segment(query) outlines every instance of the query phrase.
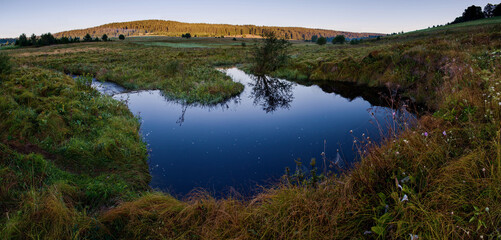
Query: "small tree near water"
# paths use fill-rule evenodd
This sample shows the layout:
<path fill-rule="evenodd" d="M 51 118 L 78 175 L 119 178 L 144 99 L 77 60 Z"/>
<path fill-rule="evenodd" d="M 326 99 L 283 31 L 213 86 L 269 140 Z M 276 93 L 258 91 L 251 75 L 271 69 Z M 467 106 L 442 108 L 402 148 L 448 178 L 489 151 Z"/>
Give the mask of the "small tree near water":
<path fill-rule="evenodd" d="M 252 71 L 257 75 L 264 75 L 271 72 L 276 70 L 286 64 L 289 58 L 288 53 L 289 48 L 291 44 L 284 39 L 278 39 L 275 33 L 271 31 L 267 31 L 262 34 L 263 38 L 262 43 L 257 45 L 254 49 L 252 55 L 252 60 L 253 64 Z"/>
<path fill-rule="evenodd" d="M 125 36 L 122 34 L 119 35 L 119 40 L 125 40 Z"/>

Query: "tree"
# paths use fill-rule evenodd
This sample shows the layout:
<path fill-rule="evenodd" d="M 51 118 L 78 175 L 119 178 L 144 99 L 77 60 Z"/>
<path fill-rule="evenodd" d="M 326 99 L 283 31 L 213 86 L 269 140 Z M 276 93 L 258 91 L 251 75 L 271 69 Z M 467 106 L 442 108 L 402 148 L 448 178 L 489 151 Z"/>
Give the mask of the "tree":
<path fill-rule="evenodd" d="M 501 16 L 501 4 L 500 4 L 496 5 L 496 6 L 492 13 L 494 17 L 495 16 Z"/>
<path fill-rule="evenodd" d="M 332 42 L 334 44 L 344 44 L 346 40 L 345 36 L 343 35 L 338 35 L 335 37 L 334 38 Z"/>
<path fill-rule="evenodd" d="M 313 42 L 317 42 L 318 38 L 318 36 L 317 35 L 313 35 L 311 38 L 312 43 Z"/>
<path fill-rule="evenodd" d="M 106 41 L 104 42 L 108 41 L 108 36 L 105 34 L 103 34 L 101 39 L 103 40 L 101 41 Z"/>
<path fill-rule="evenodd" d="M 489 3 L 484 7 L 484 11 L 483 12 L 486 18 L 494 17 L 493 12 L 496 7 L 497 6 L 490 3 Z"/>
<path fill-rule="evenodd" d="M 327 39 L 325 37 L 321 37 L 317 39 L 316 43 L 319 45 L 323 45 L 327 43 Z"/>
<path fill-rule="evenodd" d="M 15 45 L 18 45 L 22 47 L 24 46 L 28 46 L 29 44 L 29 42 L 27 38 L 26 34 L 22 33 L 16 41 Z"/>
<path fill-rule="evenodd" d="M 261 44 L 256 45 L 252 53 L 252 63 L 253 61 L 252 71 L 257 75 L 262 76 L 266 74 L 276 70 L 286 64 L 289 58 L 288 51 L 291 44 L 284 39 L 278 39 L 275 33 L 271 31 L 264 31 L 263 35 L 263 39 Z"/>
<path fill-rule="evenodd" d="M 92 38 L 90 34 L 88 33 L 84 36 L 83 41 L 86 42 L 91 42 L 92 40 Z"/>
<path fill-rule="evenodd" d="M 122 34 L 119 35 L 119 40 L 125 40 L 125 36 Z"/>
<path fill-rule="evenodd" d="M 482 11 L 481 7 L 473 5 L 472 5 L 465 10 L 462 16 L 463 17 L 463 21 L 470 21 L 484 18 L 484 15 Z"/>
<path fill-rule="evenodd" d="M 67 44 L 71 42 L 69 38 L 64 36 L 62 38 L 61 36 L 60 43 L 63 44 Z"/>
<path fill-rule="evenodd" d="M 182 34 L 182 38 L 187 38 L 187 39 L 191 38 L 191 34 L 189 33 L 185 33 L 187 34 Z"/>
<path fill-rule="evenodd" d="M 34 34 L 32 34 L 30 38 L 31 45 L 36 45 L 37 43 L 37 36 Z"/>
<path fill-rule="evenodd" d="M 56 43 L 56 40 L 54 36 L 50 33 L 46 33 L 41 35 L 39 41 L 38 40 L 38 45 L 43 46 L 51 45 Z"/>

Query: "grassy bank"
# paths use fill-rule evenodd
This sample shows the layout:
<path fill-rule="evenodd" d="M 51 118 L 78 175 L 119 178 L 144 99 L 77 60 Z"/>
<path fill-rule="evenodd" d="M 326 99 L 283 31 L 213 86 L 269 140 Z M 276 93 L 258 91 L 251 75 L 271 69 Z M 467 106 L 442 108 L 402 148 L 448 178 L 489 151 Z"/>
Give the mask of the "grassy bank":
<path fill-rule="evenodd" d="M 183 48 L 132 43 L 94 43 L 80 48 L 100 47 L 116 53 L 97 54 L 97 50 L 49 55 L 47 48 L 8 50 L 15 65 L 11 73 L 1 75 L 0 124 L 2 130 L 0 147 L 2 184 L 0 194 L 3 214 L 0 221 L 0 236 L 7 239 L 43 238 L 76 239 L 395 239 L 408 239 L 416 235 L 421 239 L 501 239 L 501 92 L 501 30 L 498 23 L 477 22 L 390 37 L 358 45 L 318 46 L 310 44 L 294 44 L 292 51 L 292 60 L 289 65 L 276 71 L 272 75 L 301 80 L 341 80 L 376 86 L 397 86 L 409 96 L 430 106 L 433 112 L 420 118 L 417 125 L 398 134 L 388 136 L 380 143 L 374 143 L 364 136 L 355 136 L 363 159 L 351 170 L 338 176 L 331 176 L 318 185 L 305 184 L 293 185 L 286 182 L 266 190 L 249 200 L 219 199 L 200 193 L 182 201 L 162 193 L 149 191 L 144 184 L 148 181 L 145 147 L 138 134 L 138 123 L 123 104 L 98 94 L 80 81 L 75 82 L 57 70 L 74 73 L 85 68 L 80 66 L 79 56 L 90 70 L 82 71 L 124 85 L 137 83 L 137 88 L 154 88 L 161 82 L 176 85 L 176 77 L 150 81 L 173 62 L 153 57 L 186 55 L 186 66 L 205 68 L 244 62 L 245 49 L 229 46 L 210 48 Z M 180 87 L 173 89 L 173 96 L 193 96 Z M 98 66 L 106 66 L 108 72 L 98 75 Z M 135 59 L 129 64 L 123 57 Z M 145 63 L 144 59 L 153 59 L 153 63 Z"/>
<path fill-rule="evenodd" d="M 245 58 L 245 48 L 240 45 L 234 46 L 234 41 L 229 40 L 223 43 L 211 39 L 207 39 L 204 46 L 197 42 L 188 40 L 184 43 L 178 43 L 170 38 L 154 37 L 150 38 L 144 37 L 127 40 L 127 42 L 108 42 L 73 44 L 35 48 L 27 48 L 11 51 L 10 55 L 18 65 L 35 66 L 59 71 L 69 74 L 81 75 L 88 74 L 102 81 L 109 81 L 117 83 L 130 90 L 153 89 L 162 90 L 168 97 L 192 103 L 196 102 L 206 104 L 218 103 L 238 94 L 243 90 L 243 85 L 232 81 L 228 76 L 215 69 L 215 67 L 233 65 L 243 62 Z"/>
<path fill-rule="evenodd" d="M 84 79 L 74 80 L 65 74 L 34 67 L 14 67 L 9 73 L 1 75 L 0 102 L 0 178 L 2 183 L 0 189 L 0 205 L 3 214 L 0 222 L 2 239 L 15 238 L 59 238 L 59 236 L 78 236 L 81 231 L 86 231 L 96 227 L 91 217 L 98 209 L 112 206 L 125 199 L 131 199 L 143 190 L 147 190 L 150 177 L 148 172 L 146 146 L 139 134 L 139 122 L 129 111 L 126 105 L 109 97 L 102 95 L 86 84 Z"/>

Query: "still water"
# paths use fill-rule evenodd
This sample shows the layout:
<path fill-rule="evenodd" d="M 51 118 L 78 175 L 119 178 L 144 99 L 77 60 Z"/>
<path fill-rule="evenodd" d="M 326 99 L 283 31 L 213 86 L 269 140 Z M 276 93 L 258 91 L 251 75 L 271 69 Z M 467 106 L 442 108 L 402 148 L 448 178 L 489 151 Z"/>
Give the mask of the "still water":
<path fill-rule="evenodd" d="M 125 101 L 133 113 L 142 119 L 141 132 L 150 149 L 149 164 L 152 177 L 151 187 L 182 197 L 194 189 L 203 188 L 217 196 L 225 195 L 236 191 L 245 195 L 252 194 L 258 187 L 277 182 L 284 173 L 287 166 L 293 171 L 297 168 L 295 162 L 299 157 L 308 167 L 311 158 L 316 158 L 320 173 L 324 168 L 321 154 L 324 150 L 329 161 L 337 161 L 339 167 L 348 167 L 356 156 L 354 152 L 354 138 L 365 134 L 377 139 L 379 135 L 374 117 L 382 122 L 394 113 L 391 108 L 385 107 L 376 90 L 329 83 L 310 86 L 301 85 L 284 80 L 257 78 L 235 68 L 223 70 L 235 81 L 245 85 L 245 90 L 240 95 L 222 104 L 214 106 L 187 105 L 164 97 L 159 90 L 129 92 L 111 83 L 102 83 L 94 82 L 93 86 L 119 100 Z"/>

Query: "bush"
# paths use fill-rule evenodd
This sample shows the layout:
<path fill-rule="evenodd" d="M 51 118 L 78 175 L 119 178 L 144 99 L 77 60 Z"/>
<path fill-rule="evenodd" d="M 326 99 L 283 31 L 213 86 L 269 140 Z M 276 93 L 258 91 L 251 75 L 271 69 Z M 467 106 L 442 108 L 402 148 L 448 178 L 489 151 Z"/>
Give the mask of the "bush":
<path fill-rule="evenodd" d="M 333 39 L 332 43 L 335 44 L 344 44 L 346 40 L 345 36 L 343 35 L 338 35 Z"/>
<path fill-rule="evenodd" d="M 359 44 L 361 41 L 362 40 L 356 39 L 351 39 L 350 44 L 353 45 Z"/>
<path fill-rule="evenodd" d="M 327 39 L 325 37 L 322 37 L 318 38 L 316 43 L 319 45 L 323 45 L 327 43 Z"/>
<path fill-rule="evenodd" d="M 3 53 L 0 53 L 0 75 L 2 74 L 6 74 L 10 72 L 11 70 L 11 66 L 10 59 L 8 55 Z"/>
<path fill-rule="evenodd" d="M 105 34 L 103 34 L 101 39 L 103 40 L 101 41 L 107 41 L 108 40 L 108 36 Z"/>
<path fill-rule="evenodd" d="M 125 36 L 122 34 L 119 35 L 119 40 L 125 40 Z"/>

